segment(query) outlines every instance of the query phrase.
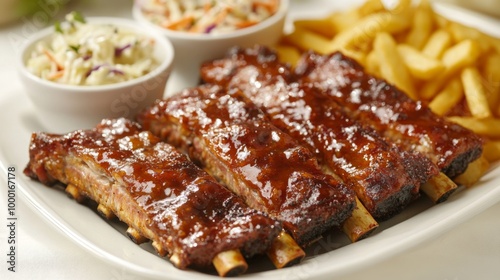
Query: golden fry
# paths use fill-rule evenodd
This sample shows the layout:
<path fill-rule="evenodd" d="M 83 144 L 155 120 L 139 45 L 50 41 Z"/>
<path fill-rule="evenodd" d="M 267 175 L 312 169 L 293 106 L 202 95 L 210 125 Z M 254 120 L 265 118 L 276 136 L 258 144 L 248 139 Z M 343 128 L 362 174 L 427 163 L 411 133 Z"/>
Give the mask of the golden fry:
<path fill-rule="evenodd" d="M 492 117 L 491 111 L 488 102 L 485 91 L 482 84 L 482 79 L 477 69 L 472 67 L 468 67 L 463 70 L 461 74 L 461 78 L 464 89 L 465 95 L 469 109 L 472 115 L 477 118 L 487 118 Z"/>
<path fill-rule="evenodd" d="M 487 141 L 484 145 L 483 154 L 486 159 L 490 162 L 494 162 L 495 161 L 500 160 L 500 141 L 498 140 L 496 141 Z"/>
<path fill-rule="evenodd" d="M 374 43 L 374 49 L 380 62 L 380 70 L 382 77 L 402 90 L 410 97 L 416 100 L 417 98 L 413 84 L 408 70 L 405 65 L 401 61 L 402 59 L 398 52 L 396 42 L 388 33 L 382 32 L 377 34 Z"/>
<path fill-rule="evenodd" d="M 402 45 L 398 45 L 398 51 L 403 60 L 413 77 L 424 80 L 430 79 L 436 76 L 441 73 L 444 69 L 444 65 L 439 61 L 435 59 L 427 57 L 421 53 L 415 48 L 408 45 L 400 44 Z"/>
<path fill-rule="evenodd" d="M 490 108 L 494 113 L 497 109 L 499 114 L 500 112 L 500 55 L 499 53 L 492 53 L 486 58 L 482 72 L 483 72 L 485 91 L 486 89 L 488 102 L 490 104 Z M 500 117 L 500 114 L 496 115 Z"/>
<path fill-rule="evenodd" d="M 471 65 L 476 61 L 480 54 L 480 49 L 476 41 L 470 40 L 465 40 L 450 48 L 443 54 L 442 61 L 444 65 L 448 68 L 458 69 L 464 67 Z"/>
<path fill-rule="evenodd" d="M 416 49 L 420 49 L 424 46 L 432 32 L 433 26 L 433 18 L 431 10 L 429 4 L 423 1 L 417 8 L 413 17 L 412 27 L 406 39 L 406 43 L 411 46 L 415 47 Z"/>
<path fill-rule="evenodd" d="M 299 60 L 301 55 L 300 51 L 296 48 L 291 46 L 282 45 L 278 45 L 274 47 L 277 52 L 281 62 L 288 63 L 293 67 L 294 67 Z"/>
<path fill-rule="evenodd" d="M 365 68 L 368 73 L 378 76 L 380 76 L 380 64 L 376 53 L 373 49 L 367 56 L 366 59 Z"/>
<path fill-rule="evenodd" d="M 441 29 L 439 29 L 432 34 L 423 48 L 422 51 L 423 54 L 431 58 L 439 59 L 446 50 L 451 44 L 451 35 L 447 32 Z"/>
<path fill-rule="evenodd" d="M 466 40 L 457 44 L 450 48 L 443 54 L 442 61 L 446 69 L 437 77 L 423 86 L 420 92 L 420 96 L 425 100 L 431 100 L 444 86 L 450 79 L 454 75 L 464 68 L 474 64 L 480 54 L 480 49 L 476 42 L 471 40 Z"/>
<path fill-rule="evenodd" d="M 466 40 L 472 40 L 477 42 L 482 52 L 488 52 L 492 46 L 489 40 L 487 40 L 487 36 L 482 33 L 476 29 L 462 25 L 458 23 L 454 22 L 449 22 L 448 29 L 453 38 L 455 42 L 460 42 Z"/>
<path fill-rule="evenodd" d="M 294 25 L 296 29 L 297 28 L 311 31 L 325 37 L 330 39 L 335 35 L 335 31 L 334 27 L 330 18 L 321 18 L 319 19 L 307 19 L 294 21 Z"/>
<path fill-rule="evenodd" d="M 313 50 L 319 53 L 324 54 L 330 53 L 331 47 L 331 40 L 311 31 L 301 28 L 296 28 L 292 33 L 284 37 L 283 41 L 300 49 L 304 51 Z"/>
<path fill-rule="evenodd" d="M 410 20 L 403 15 L 397 14 L 392 14 L 389 12 L 382 12 L 367 16 L 359 21 L 352 27 L 341 32 L 334 37 L 333 42 L 333 48 L 329 51 L 334 51 L 343 47 L 349 49 L 358 49 L 371 44 L 374 38 L 381 32 L 396 33 L 406 29 L 410 24 Z"/>
<path fill-rule="evenodd" d="M 444 89 L 439 93 L 436 96 L 429 104 L 429 108 L 435 113 L 442 116 L 447 113 L 460 102 L 464 95 L 463 93 L 463 89 L 461 81 L 457 78 L 450 81 Z"/>
<path fill-rule="evenodd" d="M 454 179 L 454 180 L 457 184 L 467 186 L 465 187 L 470 187 L 472 186 L 479 181 L 481 177 L 485 174 L 489 167 L 489 163 L 487 159 L 482 156 L 480 158 L 470 163 L 465 172 Z"/>
<path fill-rule="evenodd" d="M 400 0 L 398 1 L 397 1 L 395 6 L 388 9 L 392 14 L 406 14 L 411 11 L 412 7 L 412 0 Z"/>
<path fill-rule="evenodd" d="M 339 33 L 348 29 L 349 29 L 360 21 L 361 17 L 360 13 L 357 8 L 342 12 L 336 12 L 330 15 L 328 18 L 330 20 L 335 32 Z"/>
<path fill-rule="evenodd" d="M 453 117 L 448 117 L 448 121 L 449 120 L 471 130 L 480 135 L 492 138 L 500 138 L 500 119 L 494 118 L 479 119 L 472 117 L 465 117 L 451 116 Z"/>
<path fill-rule="evenodd" d="M 360 16 L 366 16 L 375 13 L 380 12 L 385 10 L 384 4 L 383 4 L 381 0 L 368 0 L 360 6 L 357 10 L 358 11 Z"/>

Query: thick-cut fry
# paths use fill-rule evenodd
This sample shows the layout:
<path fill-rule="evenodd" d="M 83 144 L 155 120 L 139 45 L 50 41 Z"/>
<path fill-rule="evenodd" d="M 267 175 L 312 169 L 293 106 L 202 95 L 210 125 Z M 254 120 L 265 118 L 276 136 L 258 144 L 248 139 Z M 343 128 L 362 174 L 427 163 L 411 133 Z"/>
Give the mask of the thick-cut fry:
<path fill-rule="evenodd" d="M 457 184 L 462 185 L 466 187 L 470 187 L 477 183 L 484 174 L 489 169 L 489 163 L 487 159 L 483 156 L 474 161 L 470 163 L 465 172 L 454 179 Z"/>
<path fill-rule="evenodd" d="M 416 48 L 416 49 L 420 49 L 424 46 L 432 32 L 433 26 L 433 19 L 431 10 L 428 1 L 423 1 L 417 8 L 414 15 L 413 20 L 412 28 L 408 34 L 406 41 L 407 44 Z"/>
<path fill-rule="evenodd" d="M 332 48 L 331 46 L 332 44 L 331 40 L 318 34 L 303 28 L 296 28 L 293 32 L 284 38 L 285 42 L 296 46 L 304 51 L 311 50 L 324 54 L 329 53 Z"/>
<path fill-rule="evenodd" d="M 397 46 L 399 54 L 413 77 L 424 80 L 430 79 L 441 73 L 444 69 L 444 65 L 439 61 L 435 59 L 426 56 L 413 47 L 405 44 L 401 44 Z"/>
<path fill-rule="evenodd" d="M 294 67 L 300 58 L 300 51 L 296 48 L 291 46 L 283 45 L 279 45 L 275 47 L 275 48 L 279 56 L 281 62 L 288 63 L 293 67 Z"/>
<path fill-rule="evenodd" d="M 388 9 L 391 13 L 396 14 L 408 14 L 408 12 L 411 12 L 412 6 L 412 0 L 398 0 L 400 1 L 396 1 L 396 3 L 394 7 L 388 7 Z M 422 0 L 425 1 L 427 0 Z"/>
<path fill-rule="evenodd" d="M 483 73 L 484 81 L 483 85 L 485 86 L 488 102 L 490 106 L 491 111 L 499 117 L 500 117 L 500 109 L 500 55 L 499 53 L 492 53 L 485 59 Z M 498 110 L 498 112 L 494 111 Z"/>
<path fill-rule="evenodd" d="M 414 87 L 409 73 L 406 67 L 401 61 L 401 57 L 398 52 L 394 39 L 387 33 L 383 32 L 377 34 L 374 43 L 374 49 L 380 62 L 380 71 L 383 78 L 395 85 L 406 93 L 413 99 L 417 99 Z"/>
<path fill-rule="evenodd" d="M 461 78 L 464 89 L 465 95 L 469 109 L 472 115 L 477 118 L 488 118 L 492 116 L 486 95 L 485 91 L 482 84 L 481 77 L 477 69 L 472 67 L 468 67 L 463 70 L 461 74 Z"/>
<path fill-rule="evenodd" d="M 410 18 L 402 14 L 393 14 L 389 12 L 382 12 L 380 13 L 372 14 L 362 19 L 351 28 L 345 30 L 334 37 L 332 48 L 329 52 L 332 52 L 343 47 L 357 49 L 369 46 L 377 34 L 382 32 L 395 33 L 399 32 L 407 28 L 410 24 Z"/>
<path fill-rule="evenodd" d="M 357 24 L 361 17 L 360 13 L 359 13 L 358 9 L 353 9 L 343 12 L 337 12 L 328 17 L 330 20 L 335 32 L 338 33 L 353 27 L 353 26 Z"/>
<path fill-rule="evenodd" d="M 480 49 L 476 42 L 472 40 L 465 40 L 450 48 L 443 54 L 442 61 L 444 65 L 448 68 L 452 69 L 456 69 L 468 66 L 473 64 L 480 55 Z"/>
<path fill-rule="evenodd" d="M 453 116 L 448 118 L 449 120 L 469 129 L 480 135 L 493 138 L 500 138 L 500 119 L 496 118 L 490 118 L 480 119 L 472 117 L 465 117 Z"/>
<path fill-rule="evenodd" d="M 351 49 L 345 47 L 342 47 L 337 50 L 341 52 L 345 55 L 350 57 L 355 60 L 359 63 L 363 65 L 365 64 L 366 58 L 365 52 L 360 51 Z"/>
<path fill-rule="evenodd" d="M 495 140 L 497 141 L 488 141 L 484 144 L 483 151 L 483 156 L 490 162 L 500 160 L 500 140 Z"/>
<path fill-rule="evenodd" d="M 367 56 L 366 58 L 365 67 L 366 71 L 373 75 L 380 76 L 380 63 L 378 59 L 377 54 L 373 49 Z"/>
<path fill-rule="evenodd" d="M 375 13 L 380 12 L 385 10 L 385 7 L 381 0 L 368 0 L 360 6 L 357 10 L 358 11 L 360 16 L 366 16 Z"/>
<path fill-rule="evenodd" d="M 439 29 L 432 34 L 423 48 L 422 53 L 428 57 L 437 59 L 441 57 L 442 55 L 451 44 L 451 35 L 447 32 L 445 30 Z"/>
<path fill-rule="evenodd" d="M 420 96 L 425 100 L 430 100 L 439 92 L 450 78 L 464 68 L 474 64 L 480 55 L 480 49 L 476 42 L 471 40 L 466 40 L 457 44 L 450 48 L 443 54 L 442 61 L 445 67 L 445 69 L 443 73 L 423 86 L 420 92 Z"/>
<path fill-rule="evenodd" d="M 296 28 L 298 28 L 308 30 L 330 39 L 334 36 L 335 32 L 335 30 L 331 19 L 329 18 L 322 18 L 318 19 L 308 19 L 298 20 L 294 22 L 295 29 Z"/>
<path fill-rule="evenodd" d="M 448 26 L 448 29 L 454 41 L 458 43 L 459 42 L 467 40 L 472 40 L 477 42 L 482 52 L 488 52 L 492 47 L 491 43 L 487 39 L 485 35 L 476 29 L 469 27 L 463 25 L 455 22 L 451 22 Z"/>
<path fill-rule="evenodd" d="M 463 88 L 460 79 L 456 78 L 449 82 L 443 90 L 437 94 L 435 98 L 429 103 L 429 108 L 435 113 L 442 116 L 446 114 L 461 101 L 464 95 L 463 92 Z"/>

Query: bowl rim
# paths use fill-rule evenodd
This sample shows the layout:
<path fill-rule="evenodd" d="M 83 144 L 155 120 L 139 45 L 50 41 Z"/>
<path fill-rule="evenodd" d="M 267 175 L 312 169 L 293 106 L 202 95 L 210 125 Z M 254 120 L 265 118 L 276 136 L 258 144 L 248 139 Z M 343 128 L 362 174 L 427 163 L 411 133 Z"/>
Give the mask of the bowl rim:
<path fill-rule="evenodd" d="M 201 41 L 215 41 L 231 39 L 242 37 L 253 34 L 274 25 L 282 20 L 286 18 L 290 0 L 280 0 L 279 9 L 271 16 L 252 26 L 240 29 L 232 32 L 215 34 L 197 33 L 191 33 L 180 31 L 172 31 L 157 25 L 145 18 L 140 8 L 140 2 L 145 0 L 135 0 L 132 9 L 132 16 L 137 21 L 160 32 L 168 38 L 176 40 L 180 39 L 184 40 Z"/>
<path fill-rule="evenodd" d="M 48 87 L 52 87 L 57 89 L 71 91 L 72 94 L 81 93 L 87 93 L 97 91 L 101 92 L 113 90 L 118 90 L 137 85 L 163 74 L 166 71 L 171 71 L 175 55 L 174 47 L 168 38 L 150 30 L 141 29 L 134 20 L 114 17 L 86 17 L 86 22 L 94 24 L 110 24 L 129 29 L 133 32 L 144 35 L 155 40 L 155 48 L 160 48 L 161 52 L 165 53 L 165 58 L 161 60 L 158 66 L 148 73 L 142 76 L 129 80 L 116 83 L 101 85 L 73 85 L 54 82 L 46 80 L 30 72 L 26 65 L 27 59 L 29 55 L 27 52 L 32 49 L 34 45 L 50 36 L 54 33 L 54 27 L 50 26 L 42 29 L 32 35 L 22 44 L 21 49 L 17 56 L 17 67 L 20 73 L 32 81 Z"/>

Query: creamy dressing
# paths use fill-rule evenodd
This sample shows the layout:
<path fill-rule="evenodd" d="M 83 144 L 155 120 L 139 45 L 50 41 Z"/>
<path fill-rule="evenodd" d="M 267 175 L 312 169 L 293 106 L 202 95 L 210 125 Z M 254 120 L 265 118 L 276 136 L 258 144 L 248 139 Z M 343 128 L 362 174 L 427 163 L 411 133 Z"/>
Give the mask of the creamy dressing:
<path fill-rule="evenodd" d="M 26 64 L 30 72 L 43 79 L 59 83 L 73 85 L 100 85 L 117 83 L 126 81 L 140 77 L 152 71 L 158 64 L 152 55 L 154 51 L 154 40 L 140 35 L 124 28 L 115 26 L 111 24 L 98 24 L 88 23 L 77 13 L 73 12 L 66 16 L 66 22 L 55 25 L 55 31 L 49 40 L 39 41 Z"/>
<path fill-rule="evenodd" d="M 145 17 L 152 22 L 164 28 L 179 31 L 198 33 L 217 34 L 230 32 L 239 29 L 254 25 L 272 16 L 279 8 L 279 0 L 185 0 L 146 0 L 141 2 L 142 4 L 141 9 Z"/>

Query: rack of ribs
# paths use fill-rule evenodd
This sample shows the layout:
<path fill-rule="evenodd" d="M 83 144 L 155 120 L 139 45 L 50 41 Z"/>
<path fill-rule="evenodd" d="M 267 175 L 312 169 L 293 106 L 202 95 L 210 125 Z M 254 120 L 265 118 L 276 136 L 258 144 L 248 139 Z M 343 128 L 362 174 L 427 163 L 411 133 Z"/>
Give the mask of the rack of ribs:
<path fill-rule="evenodd" d="M 33 133 L 30 145 L 30 161 L 24 171 L 26 175 L 47 185 L 62 183 L 75 198 L 85 197 L 97 202 L 101 211 L 109 217 L 114 215 L 129 226 L 128 234 L 137 242 L 151 240 L 158 253 L 163 256 L 168 254 L 173 264 L 182 269 L 189 267 L 206 267 L 216 260 L 228 252 L 242 251 L 247 257 L 265 252 L 272 242 L 281 231 L 281 224 L 268 216 L 248 207 L 244 202 L 173 147 L 161 141 L 149 132 L 142 130 L 138 124 L 124 119 L 104 120 L 94 129 L 77 131 L 63 135 L 43 133 Z M 243 267 L 237 267 L 220 274 L 225 276 L 242 272 L 246 267 L 243 259 Z"/>
<path fill-rule="evenodd" d="M 247 49 L 233 48 L 225 58 L 205 63 L 201 69 L 202 80 L 207 83 L 216 84 L 229 88 L 238 88 L 251 100 L 264 110 L 274 124 L 308 147 L 317 157 L 322 165 L 351 186 L 368 211 L 377 219 L 381 220 L 389 218 L 399 212 L 419 195 L 419 186 L 437 173 L 437 168 L 426 158 L 415 152 L 402 150 L 396 145 L 386 141 L 370 126 L 349 117 L 341 106 L 319 89 L 305 84 L 294 82 L 296 78 L 287 66 L 278 62 L 276 54 L 267 47 L 256 47 Z"/>
<path fill-rule="evenodd" d="M 388 139 L 397 143 L 406 150 L 414 150 L 420 152 L 430 159 L 448 177 L 453 178 L 464 172 L 470 162 L 478 158 L 482 152 L 482 140 L 471 131 L 434 114 L 422 101 L 416 101 L 409 98 L 406 94 L 384 80 L 375 77 L 366 73 L 361 65 L 352 59 L 338 52 L 328 55 L 320 55 L 313 52 L 309 52 L 303 55 L 295 70 L 295 74 L 299 82 L 309 84 L 320 89 L 343 107 L 350 116 L 368 123 Z"/>
<path fill-rule="evenodd" d="M 284 228 L 298 244 L 303 245 L 318 238 L 326 230 L 340 225 L 351 213 L 354 207 L 354 195 L 345 185 L 329 175 L 323 173 L 312 153 L 289 136 L 270 123 L 264 113 L 237 90 L 228 91 L 220 86 L 208 85 L 186 89 L 171 97 L 156 103 L 138 116 L 139 123 L 162 139 L 188 153 L 191 159 L 201 165 L 212 175 L 220 180 L 243 199 L 250 207 L 264 212 L 282 222 Z"/>

